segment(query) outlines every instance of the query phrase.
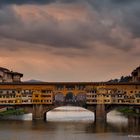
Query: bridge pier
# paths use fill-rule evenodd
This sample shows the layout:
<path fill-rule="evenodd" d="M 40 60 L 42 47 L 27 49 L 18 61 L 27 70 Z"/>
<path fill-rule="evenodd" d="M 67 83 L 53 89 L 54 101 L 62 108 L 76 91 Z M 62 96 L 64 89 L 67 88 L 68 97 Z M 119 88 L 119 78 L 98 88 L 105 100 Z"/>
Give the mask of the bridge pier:
<path fill-rule="evenodd" d="M 105 108 L 105 104 L 98 104 L 96 105 L 95 114 L 95 122 L 106 122 L 107 118 L 107 113 Z"/>
<path fill-rule="evenodd" d="M 53 105 L 48 105 L 38 104 L 34 104 L 32 107 L 32 119 L 35 120 L 41 120 L 46 121 L 47 117 L 46 119 L 46 113 L 51 110 L 55 108 L 55 106 Z"/>
<path fill-rule="evenodd" d="M 45 120 L 46 119 L 45 114 L 46 116 L 45 112 L 44 114 L 43 105 L 39 104 L 34 104 L 33 106 L 32 119 L 35 120 Z"/>

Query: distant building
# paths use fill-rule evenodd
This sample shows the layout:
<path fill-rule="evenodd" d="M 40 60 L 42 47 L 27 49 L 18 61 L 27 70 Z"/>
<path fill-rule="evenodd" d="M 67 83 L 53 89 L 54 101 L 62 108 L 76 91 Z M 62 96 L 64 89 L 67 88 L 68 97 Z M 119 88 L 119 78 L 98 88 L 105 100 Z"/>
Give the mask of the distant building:
<path fill-rule="evenodd" d="M 138 67 L 131 73 L 132 77 L 132 82 L 140 82 L 140 66 Z"/>
<path fill-rule="evenodd" d="M 2 67 L 0 67 L 0 82 L 21 82 L 21 77 L 23 77 L 23 74 L 16 72 L 14 72 Z"/>

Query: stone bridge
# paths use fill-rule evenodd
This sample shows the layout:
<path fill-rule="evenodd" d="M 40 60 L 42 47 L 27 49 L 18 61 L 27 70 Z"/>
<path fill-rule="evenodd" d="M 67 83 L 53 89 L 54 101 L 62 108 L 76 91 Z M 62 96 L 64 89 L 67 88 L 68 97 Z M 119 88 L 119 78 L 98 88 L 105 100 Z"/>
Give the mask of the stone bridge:
<path fill-rule="evenodd" d="M 140 106 L 138 105 L 126 105 L 122 104 L 118 105 L 114 104 L 106 105 L 107 104 L 102 104 L 90 105 L 86 104 L 83 106 L 78 105 L 78 106 L 86 109 L 94 113 L 95 115 L 95 122 L 106 122 L 107 118 L 107 113 L 111 111 L 112 110 L 117 109 L 119 107 L 129 107 L 134 110 L 136 111 L 134 112 L 140 113 Z M 24 109 L 25 112 L 28 113 L 32 113 L 33 120 L 42 120 L 47 121 L 46 115 L 47 117 L 46 113 L 58 107 L 64 106 L 62 105 L 52 104 L 52 105 L 36 104 L 25 104 L 27 105 L 23 104 L 25 105 L 15 105 L 11 107 L 13 107 L 17 109 L 17 108 Z M 8 107 L 10 106 L 8 105 L 4 105 Z M 73 106 L 72 103 L 71 106 Z"/>
<path fill-rule="evenodd" d="M 33 114 L 33 120 L 38 120 L 38 119 L 42 120 L 46 119 L 46 112 L 47 112 L 57 107 L 69 105 L 83 107 L 95 113 L 95 121 L 106 121 L 106 114 L 111 110 L 115 108 L 120 106 L 124 107 L 125 106 L 132 107 L 137 111 L 135 112 L 140 112 L 140 83 L 121 83 L 117 84 L 107 83 L 95 83 L 89 82 L 91 83 L 83 82 L 67 82 L 69 83 L 64 82 L 52 83 L 41 82 L 39 83 L 1 83 L 0 86 L 0 106 L 12 106 L 16 108 L 24 108 L 25 111 Z"/>

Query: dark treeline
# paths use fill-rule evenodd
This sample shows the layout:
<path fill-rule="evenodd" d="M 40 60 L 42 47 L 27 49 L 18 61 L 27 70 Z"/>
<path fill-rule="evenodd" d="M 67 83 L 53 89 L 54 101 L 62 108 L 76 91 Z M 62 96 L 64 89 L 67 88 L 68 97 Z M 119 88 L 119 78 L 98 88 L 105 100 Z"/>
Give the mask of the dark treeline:
<path fill-rule="evenodd" d="M 132 78 L 131 76 L 120 76 L 122 77 L 118 79 L 116 78 L 117 79 L 112 79 L 106 82 L 116 83 L 120 83 L 131 82 Z"/>

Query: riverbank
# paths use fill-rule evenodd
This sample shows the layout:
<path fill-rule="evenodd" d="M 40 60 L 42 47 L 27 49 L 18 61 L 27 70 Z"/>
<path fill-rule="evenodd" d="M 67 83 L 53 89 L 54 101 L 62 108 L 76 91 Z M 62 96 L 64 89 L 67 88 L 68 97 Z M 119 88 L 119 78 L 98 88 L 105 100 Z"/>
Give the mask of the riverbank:
<path fill-rule="evenodd" d="M 0 112 L 0 117 L 4 117 L 12 115 L 21 115 L 25 114 L 25 111 L 22 109 L 7 109 L 7 110 Z"/>
<path fill-rule="evenodd" d="M 126 107 L 122 107 L 124 108 L 118 108 L 117 111 L 121 112 L 123 115 L 128 116 L 135 116 L 140 117 L 140 113 L 138 113 L 132 108 Z"/>

